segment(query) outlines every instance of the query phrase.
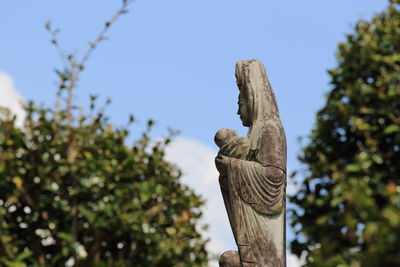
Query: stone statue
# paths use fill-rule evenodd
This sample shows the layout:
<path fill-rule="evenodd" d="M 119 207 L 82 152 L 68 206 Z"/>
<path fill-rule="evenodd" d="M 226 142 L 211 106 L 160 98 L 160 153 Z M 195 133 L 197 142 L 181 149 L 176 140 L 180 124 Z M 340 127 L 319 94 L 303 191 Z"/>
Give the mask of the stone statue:
<path fill-rule="evenodd" d="M 220 258 L 220 266 L 227 267 L 286 267 L 285 246 L 285 220 L 286 160 L 286 143 L 284 131 L 279 117 L 279 113 L 274 94 L 268 80 L 264 67 L 259 61 L 253 60 L 241 61 L 236 64 L 236 76 L 239 89 L 238 113 L 244 127 L 249 127 L 247 137 L 239 137 L 234 130 L 222 129 L 218 131 L 215 137 L 215 142 L 221 148 L 215 160 L 220 176 L 219 181 L 230 223 L 239 251 L 226 251 Z"/>

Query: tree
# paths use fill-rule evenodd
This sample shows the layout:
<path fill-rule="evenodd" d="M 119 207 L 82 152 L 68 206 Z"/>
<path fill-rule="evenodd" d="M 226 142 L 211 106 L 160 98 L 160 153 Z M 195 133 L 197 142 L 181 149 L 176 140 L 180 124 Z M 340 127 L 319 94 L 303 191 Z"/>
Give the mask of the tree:
<path fill-rule="evenodd" d="M 338 66 L 330 71 L 332 89 L 329 93 L 324 107 L 318 112 L 316 126 L 312 131 L 308 143 L 301 152 L 299 159 L 306 167 L 299 191 L 289 199 L 298 206 L 292 212 L 292 223 L 298 238 L 291 243 L 292 251 L 299 256 L 306 251 L 306 266 L 400 266 L 400 256 L 398 249 L 400 245 L 400 80 L 400 0 L 392 0 L 386 10 L 367 21 L 361 20 L 356 24 L 353 34 L 347 35 L 346 42 L 340 43 L 337 56 Z"/>
<path fill-rule="evenodd" d="M 56 37 L 57 30 L 52 30 L 50 22 L 45 26 L 53 35 L 52 43 L 59 49 L 65 63 L 63 69 L 56 71 L 60 80 L 58 95 L 59 104 L 53 108 L 39 107 L 32 101 L 24 107 L 27 115 L 23 128 L 15 126 L 15 117 L 7 110 L 1 109 L 0 117 L 0 266 L 173 266 L 202 266 L 207 263 L 206 242 L 199 232 L 198 220 L 201 215 L 200 208 L 203 203 L 202 199 L 180 181 L 181 171 L 164 160 L 164 148 L 169 143 L 170 137 L 155 141 L 148 137 L 153 121 L 148 122 L 147 129 L 132 146 L 127 145 L 128 127 L 115 127 L 108 120 L 103 107 L 98 108 L 95 96 L 91 96 L 90 108 L 88 112 L 73 105 L 73 91 L 92 51 L 104 37 L 106 30 L 123 14 L 127 12 L 128 1 L 123 1 L 123 5 L 107 24 L 96 40 L 90 44 L 88 51 L 79 61 L 75 55 L 65 55 L 59 47 Z M 131 115 L 129 124 L 135 120 Z"/>

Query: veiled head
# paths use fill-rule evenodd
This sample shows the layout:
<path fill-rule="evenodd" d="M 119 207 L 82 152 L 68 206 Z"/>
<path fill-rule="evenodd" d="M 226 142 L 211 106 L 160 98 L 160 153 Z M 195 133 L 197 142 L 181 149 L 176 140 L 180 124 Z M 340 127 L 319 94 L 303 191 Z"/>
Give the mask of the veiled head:
<path fill-rule="evenodd" d="M 253 126 L 257 121 L 267 118 L 265 117 L 279 116 L 279 114 L 274 94 L 270 85 L 263 64 L 256 60 L 237 61 L 236 68 L 236 77 L 238 86 L 240 91 L 239 98 L 239 108 L 238 112 L 244 126 Z"/>

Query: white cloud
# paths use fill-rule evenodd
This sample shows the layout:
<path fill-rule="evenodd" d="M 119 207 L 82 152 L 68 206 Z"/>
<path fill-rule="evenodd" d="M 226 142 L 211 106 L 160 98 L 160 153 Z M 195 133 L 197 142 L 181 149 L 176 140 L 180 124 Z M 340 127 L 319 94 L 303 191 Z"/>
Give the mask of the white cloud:
<path fill-rule="evenodd" d="M 229 224 L 218 182 L 218 173 L 214 164 L 214 159 L 217 153 L 216 150 L 193 139 L 180 137 L 176 139 L 167 147 L 166 154 L 166 159 L 172 163 L 177 165 L 183 172 L 182 182 L 188 185 L 205 198 L 207 202 L 203 210 L 203 218 L 201 222 L 210 225 L 205 236 L 211 239 L 206 249 L 211 253 L 220 254 L 226 250 L 235 249 L 235 244 Z M 218 266 L 218 262 L 212 262 L 209 266 Z"/>
<path fill-rule="evenodd" d="M 287 267 L 297 267 L 301 266 L 300 262 L 301 262 L 299 258 L 295 255 L 290 253 L 290 251 L 287 251 Z"/>
<path fill-rule="evenodd" d="M 12 79 L 8 74 L 0 72 L 0 106 L 9 108 L 11 112 L 17 116 L 17 120 L 16 123 L 18 126 L 22 126 L 25 116 L 25 112 L 22 107 L 23 99 L 16 89 L 14 83 Z"/>
<path fill-rule="evenodd" d="M 166 159 L 181 168 L 184 174 L 182 180 L 182 182 L 188 185 L 203 196 L 207 202 L 203 212 L 203 223 L 209 224 L 209 228 L 205 235 L 206 237 L 210 238 L 210 242 L 207 248 L 210 253 L 219 254 L 227 250 L 236 250 L 236 246 L 232 234 L 220 191 L 218 180 L 218 173 L 214 164 L 214 159 L 217 153 L 216 150 L 193 139 L 180 137 L 174 140 L 166 151 Z M 287 267 L 296 267 L 300 266 L 298 258 L 294 255 L 287 251 Z M 218 262 L 214 261 L 209 266 L 218 266 Z"/>

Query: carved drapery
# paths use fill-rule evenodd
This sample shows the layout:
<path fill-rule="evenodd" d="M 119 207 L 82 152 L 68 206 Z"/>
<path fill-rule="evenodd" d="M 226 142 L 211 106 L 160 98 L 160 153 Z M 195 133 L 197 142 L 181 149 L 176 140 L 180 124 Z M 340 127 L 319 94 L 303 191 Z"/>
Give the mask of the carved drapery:
<path fill-rule="evenodd" d="M 220 186 L 231 226 L 238 248 L 238 252 L 230 251 L 221 255 L 220 266 L 271 266 L 276 267 L 285 266 L 285 200 L 286 178 L 286 142 L 283 128 L 280 121 L 279 113 L 274 94 L 268 80 L 264 67 L 258 60 L 239 61 L 236 66 L 237 83 L 240 91 L 239 98 L 239 113 L 244 126 L 250 127 L 247 137 L 239 137 L 227 130 L 217 133 L 216 138 L 217 143 L 221 148 L 216 160 L 216 164 L 220 174 Z"/>

